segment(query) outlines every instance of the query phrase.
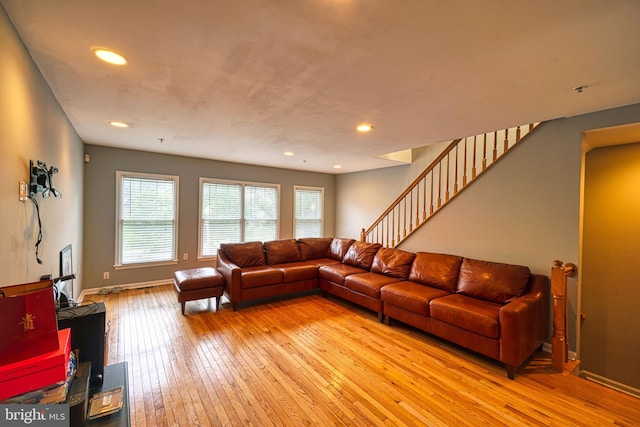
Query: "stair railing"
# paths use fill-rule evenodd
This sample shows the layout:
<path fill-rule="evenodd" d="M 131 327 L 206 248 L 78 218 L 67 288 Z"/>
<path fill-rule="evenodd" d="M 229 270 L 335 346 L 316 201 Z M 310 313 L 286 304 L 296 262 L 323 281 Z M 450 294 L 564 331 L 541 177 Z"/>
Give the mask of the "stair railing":
<path fill-rule="evenodd" d="M 434 214 L 517 144 L 526 138 L 541 123 L 532 123 L 502 130 L 454 140 L 441 153 L 378 218 L 368 229 L 362 229 L 360 240 L 381 244 L 386 247 L 395 247 L 431 218 Z"/>

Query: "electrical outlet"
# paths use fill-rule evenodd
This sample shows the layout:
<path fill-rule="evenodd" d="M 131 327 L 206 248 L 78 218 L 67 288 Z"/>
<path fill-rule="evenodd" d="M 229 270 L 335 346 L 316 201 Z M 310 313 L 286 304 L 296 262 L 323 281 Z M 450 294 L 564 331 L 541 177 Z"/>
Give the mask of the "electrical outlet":
<path fill-rule="evenodd" d="M 22 201 L 26 201 L 27 199 L 27 192 L 28 190 L 27 185 L 25 182 L 25 181 L 20 180 L 19 183 L 19 200 Z"/>
<path fill-rule="evenodd" d="M 109 280 L 110 276 L 110 273 L 108 272 L 104 272 L 103 275 L 103 280 Z"/>
<path fill-rule="evenodd" d="M 183 253 L 183 260 L 188 260 L 189 256 L 188 253 Z"/>

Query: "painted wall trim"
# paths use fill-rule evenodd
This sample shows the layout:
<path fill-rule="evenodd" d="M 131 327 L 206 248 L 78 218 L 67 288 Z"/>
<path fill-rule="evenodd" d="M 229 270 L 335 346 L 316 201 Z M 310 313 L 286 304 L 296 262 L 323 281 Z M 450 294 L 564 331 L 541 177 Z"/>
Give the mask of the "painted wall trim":
<path fill-rule="evenodd" d="M 144 288 L 173 284 L 173 278 L 169 279 L 164 279 L 152 281 L 132 283 L 128 284 L 119 285 L 105 286 L 97 288 L 88 288 L 83 290 L 80 295 L 77 302 L 81 303 L 87 295 L 100 294 L 101 292 L 108 293 L 116 293 L 123 290 Z"/>
<path fill-rule="evenodd" d="M 588 380 L 613 389 L 631 396 L 636 398 L 640 398 L 640 390 L 635 388 L 618 382 L 613 380 L 585 370 L 581 370 L 579 376 Z"/>

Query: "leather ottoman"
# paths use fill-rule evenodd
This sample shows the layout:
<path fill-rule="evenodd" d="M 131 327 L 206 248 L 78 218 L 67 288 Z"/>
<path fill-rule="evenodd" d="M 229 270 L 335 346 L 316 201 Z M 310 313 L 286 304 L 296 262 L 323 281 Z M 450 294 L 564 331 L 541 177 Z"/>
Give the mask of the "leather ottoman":
<path fill-rule="evenodd" d="M 185 303 L 188 301 L 214 297 L 216 298 L 216 310 L 219 309 L 221 297 L 223 295 L 225 282 L 224 278 L 215 268 L 207 267 L 177 271 L 174 274 L 174 287 L 178 296 L 178 300 L 181 304 L 182 314 L 185 315 Z"/>

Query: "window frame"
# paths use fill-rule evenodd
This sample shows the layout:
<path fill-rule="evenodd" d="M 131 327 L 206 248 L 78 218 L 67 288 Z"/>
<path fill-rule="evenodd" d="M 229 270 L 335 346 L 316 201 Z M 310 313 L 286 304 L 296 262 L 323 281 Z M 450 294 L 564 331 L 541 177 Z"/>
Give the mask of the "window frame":
<path fill-rule="evenodd" d="M 198 195 L 199 199 L 198 214 L 198 251 L 197 260 L 211 260 L 217 258 L 217 254 L 207 255 L 203 255 L 203 189 L 205 184 L 220 184 L 237 185 L 241 186 L 241 190 L 240 199 L 241 203 L 240 210 L 241 214 L 240 225 L 241 242 L 245 242 L 245 189 L 247 186 L 256 187 L 266 187 L 275 189 L 276 193 L 276 208 L 275 233 L 276 231 L 275 239 L 279 239 L 280 233 L 280 224 L 281 214 L 280 210 L 281 202 L 281 184 L 259 182 L 231 180 L 215 178 L 199 177 L 199 190 Z"/>
<path fill-rule="evenodd" d="M 179 219 L 179 176 L 174 175 L 156 174 L 136 172 L 120 171 L 116 171 L 116 205 L 115 228 L 115 259 L 114 268 L 118 270 L 149 267 L 153 267 L 165 265 L 174 265 L 178 263 L 178 241 Z M 169 180 L 173 182 L 174 186 L 174 197 L 173 242 L 173 254 L 171 260 L 151 261 L 145 261 L 137 263 L 122 263 L 122 249 L 121 228 L 122 222 L 120 216 L 122 197 L 122 181 L 125 177 L 146 179 Z"/>
<path fill-rule="evenodd" d="M 298 190 L 319 191 L 321 195 L 321 206 L 320 213 L 321 211 L 320 226 L 320 236 L 316 237 L 324 237 L 325 207 L 325 188 L 321 187 L 298 185 L 294 185 L 293 198 L 293 235 L 297 240 L 297 222 L 298 220 L 296 216 L 296 202 L 297 198 L 296 195 Z"/>

